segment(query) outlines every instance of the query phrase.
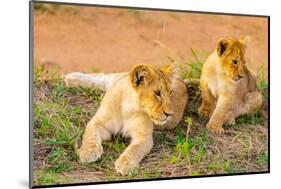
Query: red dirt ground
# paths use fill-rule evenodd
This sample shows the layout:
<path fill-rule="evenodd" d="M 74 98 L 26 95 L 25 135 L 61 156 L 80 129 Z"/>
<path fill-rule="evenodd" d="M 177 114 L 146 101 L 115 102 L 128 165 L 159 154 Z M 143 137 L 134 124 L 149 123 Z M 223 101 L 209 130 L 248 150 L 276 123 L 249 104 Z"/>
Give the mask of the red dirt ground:
<path fill-rule="evenodd" d="M 169 63 L 167 56 L 176 57 L 180 60 L 187 60 L 191 58 L 190 47 L 199 52 L 212 52 L 218 39 L 224 36 L 230 36 L 236 38 L 240 38 L 246 35 L 251 37 L 248 55 L 251 60 L 250 65 L 256 72 L 262 64 L 267 71 L 268 59 L 268 45 L 267 18 L 261 18 L 234 16 L 224 16 L 187 13 L 139 11 L 135 10 L 98 8 L 92 7 L 78 7 L 66 6 L 55 9 L 53 13 L 36 11 L 34 21 L 34 34 L 35 64 L 45 64 L 47 68 L 52 67 L 57 67 L 63 73 L 67 73 L 73 71 L 92 71 L 113 72 L 128 71 L 133 65 L 142 63 L 155 64 Z"/>

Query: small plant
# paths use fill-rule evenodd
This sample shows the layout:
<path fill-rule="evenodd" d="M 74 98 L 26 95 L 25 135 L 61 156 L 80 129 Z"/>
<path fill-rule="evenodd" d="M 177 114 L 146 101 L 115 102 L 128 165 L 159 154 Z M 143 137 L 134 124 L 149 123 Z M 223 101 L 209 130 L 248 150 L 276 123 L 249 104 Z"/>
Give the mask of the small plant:
<path fill-rule="evenodd" d="M 191 176 L 199 176 L 201 174 L 197 171 L 193 171 L 195 172 L 192 172 Z"/>
<path fill-rule="evenodd" d="M 148 171 L 145 169 L 143 172 L 143 179 L 149 179 L 150 177 Z"/>
<path fill-rule="evenodd" d="M 42 171 L 37 173 L 38 175 L 37 177 L 36 175 L 35 183 L 39 185 L 46 185 L 57 184 L 61 184 L 67 181 L 62 182 L 64 181 L 63 180 L 59 178 L 59 176 L 55 173 L 51 171 Z"/>
<path fill-rule="evenodd" d="M 259 166 L 260 165 L 264 164 L 268 162 L 268 155 L 266 153 L 262 152 L 263 153 L 259 153 L 258 158 L 257 156 L 256 162 Z"/>
<path fill-rule="evenodd" d="M 194 49 L 191 48 L 190 50 L 192 55 L 192 59 L 191 59 L 185 62 L 188 67 L 187 71 L 183 74 L 183 79 L 199 79 L 201 74 L 201 72 L 203 65 L 203 60 L 200 59 Z"/>
<path fill-rule="evenodd" d="M 197 148 L 197 154 L 191 159 L 196 163 L 197 163 L 201 162 L 204 156 L 206 151 L 207 135 L 207 131 L 205 128 L 196 139 L 194 142 L 195 143 L 194 146 L 195 147 Z"/>
<path fill-rule="evenodd" d="M 122 153 L 126 148 L 127 147 L 125 143 L 120 135 L 116 135 L 118 136 L 113 137 L 113 140 L 114 142 L 111 147 L 118 153 Z"/>
<path fill-rule="evenodd" d="M 199 163 L 202 159 L 205 154 L 205 151 L 207 139 L 207 133 L 205 129 L 198 137 L 194 139 L 189 137 L 190 128 L 192 124 L 192 118 L 189 117 L 185 119 L 185 123 L 186 123 L 188 127 L 186 137 L 184 137 L 183 130 L 181 127 L 177 127 L 176 130 L 176 144 L 175 149 L 176 155 L 172 156 L 171 163 L 176 163 L 180 160 L 182 159 L 186 159 L 187 161 L 191 161 L 195 163 Z M 191 150 L 195 151 L 195 153 L 190 158 Z"/>
<path fill-rule="evenodd" d="M 45 68 L 44 64 L 43 64 L 39 66 L 35 66 L 34 69 L 34 84 L 36 84 L 40 81 L 42 77 L 45 73 Z"/>
<path fill-rule="evenodd" d="M 226 173 L 230 173 L 231 171 L 230 161 L 228 160 L 226 161 L 225 161 L 224 165 L 223 163 L 224 170 Z"/>
<path fill-rule="evenodd" d="M 263 122 L 263 119 L 260 113 L 261 112 L 259 112 L 255 113 L 255 114 L 251 116 L 245 115 L 240 116 L 237 118 L 236 119 L 236 125 L 239 126 L 247 124 L 251 124 L 255 125 L 260 124 Z"/>
<path fill-rule="evenodd" d="M 257 87 L 261 90 L 267 89 L 268 87 L 268 83 L 265 77 L 264 70 L 264 66 L 262 65 L 260 69 L 259 74 L 257 85 Z"/>
<path fill-rule="evenodd" d="M 264 103 L 266 101 L 268 101 L 268 82 L 265 77 L 264 68 L 264 66 L 262 65 L 259 72 L 259 76 L 257 81 L 257 85 L 258 89 L 261 91 L 263 98 Z"/>
<path fill-rule="evenodd" d="M 171 160 L 170 162 L 174 164 L 175 163 L 182 158 L 188 158 L 189 156 L 190 150 L 192 146 L 191 147 L 192 141 L 192 139 L 190 140 L 191 142 L 190 144 L 188 140 L 187 142 L 186 140 L 183 129 L 179 126 L 177 127 L 176 128 L 176 132 L 175 149 L 176 155 L 172 156 Z"/>

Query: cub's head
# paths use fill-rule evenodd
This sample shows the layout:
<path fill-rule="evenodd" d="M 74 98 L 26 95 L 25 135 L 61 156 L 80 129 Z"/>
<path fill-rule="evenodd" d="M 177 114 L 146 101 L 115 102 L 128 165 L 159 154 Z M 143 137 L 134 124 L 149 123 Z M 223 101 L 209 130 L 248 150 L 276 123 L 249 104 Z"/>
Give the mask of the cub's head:
<path fill-rule="evenodd" d="M 217 44 L 216 51 L 218 56 L 223 70 L 230 80 L 235 83 L 241 80 L 245 75 L 245 61 L 246 63 L 245 57 L 245 53 L 248 42 L 248 37 L 244 38 L 246 39 L 239 40 L 228 38 L 223 38 L 219 40 Z"/>
<path fill-rule="evenodd" d="M 173 113 L 172 109 L 171 98 L 171 79 L 172 75 L 171 71 L 171 67 L 162 70 L 152 65 L 137 65 L 131 70 L 130 75 L 131 84 L 138 94 L 141 107 L 148 113 L 154 123 L 158 125 L 162 125 L 166 123 L 171 117 Z"/>

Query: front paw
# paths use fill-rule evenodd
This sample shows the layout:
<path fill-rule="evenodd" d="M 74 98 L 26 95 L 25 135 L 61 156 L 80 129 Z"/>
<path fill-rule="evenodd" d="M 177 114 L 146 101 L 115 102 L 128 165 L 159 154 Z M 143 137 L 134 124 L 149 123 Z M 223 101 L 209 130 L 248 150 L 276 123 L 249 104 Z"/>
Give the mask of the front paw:
<path fill-rule="evenodd" d="M 81 80 L 82 74 L 78 72 L 72 72 L 74 73 L 67 74 L 64 79 L 65 85 L 68 87 L 79 87 L 79 83 Z"/>
<path fill-rule="evenodd" d="M 90 146 L 83 146 L 79 149 L 77 150 L 80 160 L 81 163 L 88 163 L 97 161 L 101 156 L 103 153 L 103 149 L 101 145 L 97 144 L 93 144 Z"/>
<path fill-rule="evenodd" d="M 115 168 L 117 172 L 124 176 L 124 175 L 128 175 L 133 173 L 134 169 L 139 165 L 137 163 L 125 156 L 121 156 L 116 160 L 115 164 Z"/>
<path fill-rule="evenodd" d="M 207 118 L 209 118 L 211 114 L 211 111 L 207 108 L 201 106 L 198 110 L 200 116 Z"/>
<path fill-rule="evenodd" d="M 235 118 L 231 118 L 227 120 L 226 119 L 226 124 L 231 125 L 235 125 L 236 121 L 235 123 Z"/>
<path fill-rule="evenodd" d="M 207 128 L 209 132 L 220 134 L 224 133 L 224 128 L 223 130 L 222 126 L 219 126 L 215 124 L 209 123 L 206 125 L 206 129 Z"/>

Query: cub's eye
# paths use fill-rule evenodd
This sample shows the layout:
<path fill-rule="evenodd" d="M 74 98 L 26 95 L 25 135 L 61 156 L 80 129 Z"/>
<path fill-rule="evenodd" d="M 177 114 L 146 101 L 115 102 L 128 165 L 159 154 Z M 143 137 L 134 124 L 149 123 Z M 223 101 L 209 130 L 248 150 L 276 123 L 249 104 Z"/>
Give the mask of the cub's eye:
<path fill-rule="evenodd" d="M 156 90 L 155 92 L 154 90 L 154 94 L 158 97 L 161 97 L 161 91 L 160 90 Z"/>
<path fill-rule="evenodd" d="M 234 60 L 232 61 L 234 65 L 237 65 L 238 63 L 238 61 L 236 60 Z"/>

